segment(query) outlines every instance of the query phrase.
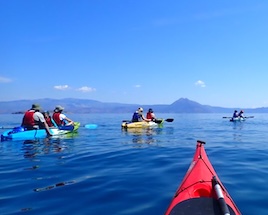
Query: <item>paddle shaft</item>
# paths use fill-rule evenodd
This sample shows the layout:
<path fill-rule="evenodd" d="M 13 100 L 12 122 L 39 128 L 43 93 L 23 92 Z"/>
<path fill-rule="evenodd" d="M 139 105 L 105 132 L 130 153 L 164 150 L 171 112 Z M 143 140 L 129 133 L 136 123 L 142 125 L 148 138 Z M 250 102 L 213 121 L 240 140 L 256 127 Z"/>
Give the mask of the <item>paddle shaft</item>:
<path fill-rule="evenodd" d="M 219 202 L 220 208 L 222 212 L 223 215 L 230 215 L 230 212 L 228 207 L 224 199 L 224 198 L 221 187 L 218 181 L 215 176 L 213 176 L 212 183 L 216 194 Z"/>
<path fill-rule="evenodd" d="M 173 122 L 175 120 L 172 118 L 168 118 L 163 121 L 169 122 Z M 162 119 L 155 119 L 156 124 L 157 123 L 161 123 L 162 121 Z M 122 120 L 122 122 L 129 122 L 129 123 L 133 121 L 129 120 Z"/>
<path fill-rule="evenodd" d="M 15 127 L 0 127 L 0 129 L 13 129 Z"/>
<path fill-rule="evenodd" d="M 230 118 L 228 119 L 235 118 L 240 118 L 238 117 L 222 117 L 225 118 Z M 247 117 L 241 117 L 244 118 L 254 118 L 254 116 L 249 116 Z"/>

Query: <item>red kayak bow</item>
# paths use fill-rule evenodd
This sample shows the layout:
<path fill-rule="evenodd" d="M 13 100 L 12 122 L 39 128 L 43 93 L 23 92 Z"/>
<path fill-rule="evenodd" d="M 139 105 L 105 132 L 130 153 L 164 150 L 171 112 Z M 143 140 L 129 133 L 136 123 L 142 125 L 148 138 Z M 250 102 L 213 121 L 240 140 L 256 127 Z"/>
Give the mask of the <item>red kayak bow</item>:
<path fill-rule="evenodd" d="M 175 194 L 165 214 L 168 215 L 239 215 L 241 214 L 231 197 L 228 193 L 226 189 L 221 182 L 208 158 L 205 150 L 203 146 L 206 143 L 202 141 L 197 141 L 196 150 L 191 164 L 181 184 Z"/>

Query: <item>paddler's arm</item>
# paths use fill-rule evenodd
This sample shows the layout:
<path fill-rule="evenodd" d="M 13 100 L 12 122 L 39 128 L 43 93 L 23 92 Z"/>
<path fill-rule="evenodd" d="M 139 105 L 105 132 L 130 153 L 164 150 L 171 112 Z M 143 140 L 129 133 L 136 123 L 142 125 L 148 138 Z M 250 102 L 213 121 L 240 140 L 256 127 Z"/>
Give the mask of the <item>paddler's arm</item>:
<path fill-rule="evenodd" d="M 70 125 L 74 125 L 74 121 L 73 121 L 67 117 L 63 119 L 65 120 L 69 123 L 66 124 L 66 126 Z"/>
<path fill-rule="evenodd" d="M 147 122 L 153 121 L 150 119 L 145 118 L 142 114 L 142 119 Z"/>
<path fill-rule="evenodd" d="M 48 124 L 45 122 L 44 121 L 44 126 L 47 134 L 48 136 L 52 136 L 52 135 L 49 128 Z"/>

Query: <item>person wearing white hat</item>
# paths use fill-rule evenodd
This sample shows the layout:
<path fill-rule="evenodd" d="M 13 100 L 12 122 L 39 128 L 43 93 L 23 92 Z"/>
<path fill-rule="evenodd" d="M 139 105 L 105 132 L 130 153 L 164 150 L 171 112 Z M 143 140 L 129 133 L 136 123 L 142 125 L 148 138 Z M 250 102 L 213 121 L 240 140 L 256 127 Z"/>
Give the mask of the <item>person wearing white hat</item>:
<path fill-rule="evenodd" d="M 143 116 L 143 108 L 141 107 L 137 109 L 138 110 L 134 112 L 132 118 L 132 122 L 137 122 L 146 121 L 148 122 L 152 120 L 150 119 L 148 119 Z"/>
<path fill-rule="evenodd" d="M 55 122 L 57 125 L 58 126 L 65 126 L 74 125 L 74 121 L 70 119 L 64 114 L 62 112 L 64 109 L 64 107 L 63 107 L 59 105 L 55 107 L 54 112 L 52 116 L 52 118 Z"/>
<path fill-rule="evenodd" d="M 40 113 L 41 108 L 39 104 L 32 104 L 32 108 L 29 110 L 25 112 L 21 125 L 23 127 L 27 130 L 40 129 L 45 129 L 48 136 L 52 136 L 51 131 L 50 133 L 49 127 L 42 113 Z"/>

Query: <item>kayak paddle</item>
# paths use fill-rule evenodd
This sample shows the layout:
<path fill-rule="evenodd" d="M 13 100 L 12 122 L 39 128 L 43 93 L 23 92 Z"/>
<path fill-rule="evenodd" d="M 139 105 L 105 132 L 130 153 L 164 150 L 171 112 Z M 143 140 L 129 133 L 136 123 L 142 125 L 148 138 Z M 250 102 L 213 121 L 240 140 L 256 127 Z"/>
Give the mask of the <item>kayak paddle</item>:
<path fill-rule="evenodd" d="M 98 125 L 96 124 L 87 124 L 83 126 L 86 128 L 89 129 L 96 129 Z"/>
<path fill-rule="evenodd" d="M 254 118 L 254 116 L 249 116 L 247 117 L 242 117 L 245 118 Z M 222 117 L 225 118 L 229 118 L 230 119 L 234 117 Z"/>
<path fill-rule="evenodd" d="M 172 118 L 168 118 L 163 121 L 169 122 L 173 122 L 175 120 Z M 162 122 L 162 119 L 155 119 L 155 121 L 153 122 L 160 123 Z M 131 123 L 131 120 L 122 120 L 122 122 L 127 122 Z"/>

